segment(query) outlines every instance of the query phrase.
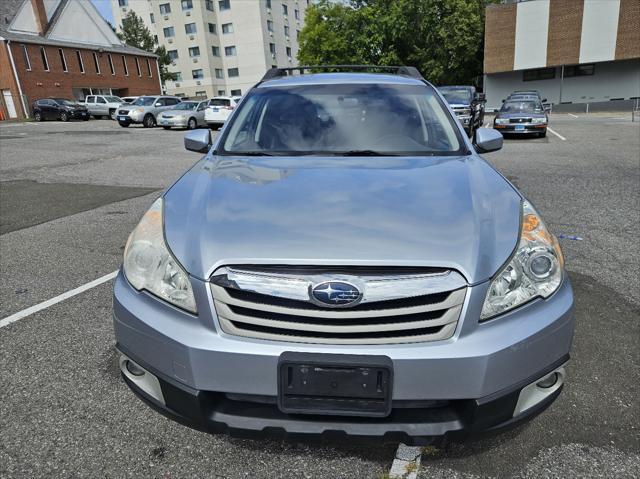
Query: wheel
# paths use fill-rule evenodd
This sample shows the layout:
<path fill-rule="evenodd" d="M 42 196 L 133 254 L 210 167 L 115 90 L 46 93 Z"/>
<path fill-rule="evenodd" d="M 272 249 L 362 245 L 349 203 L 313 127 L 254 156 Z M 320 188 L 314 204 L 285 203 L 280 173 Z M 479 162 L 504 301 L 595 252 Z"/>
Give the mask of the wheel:
<path fill-rule="evenodd" d="M 115 120 L 116 118 L 115 111 L 117 110 L 113 109 L 110 109 L 109 112 L 108 118 L 112 119 L 110 120 Z"/>
<path fill-rule="evenodd" d="M 34 115 L 34 120 L 38 122 L 39 122 L 43 121 L 43 118 L 40 112 L 35 112 Z"/>
<path fill-rule="evenodd" d="M 190 130 L 197 128 L 197 123 L 195 118 L 190 118 L 188 121 L 187 125 L 187 129 Z"/>
<path fill-rule="evenodd" d="M 546 130 L 542 131 L 540 134 L 539 132 L 539 137 L 542 138 L 546 137 Z"/>
<path fill-rule="evenodd" d="M 91 116 L 88 116 L 84 118 L 83 117 L 83 121 L 89 121 L 90 117 Z"/>
<path fill-rule="evenodd" d="M 170 130 L 172 128 L 169 126 L 163 126 L 162 128 L 166 130 Z"/>
<path fill-rule="evenodd" d="M 148 114 L 144 117 L 143 122 L 143 126 L 146 128 L 150 128 L 155 127 L 156 123 L 155 119 L 152 114 Z"/>
<path fill-rule="evenodd" d="M 122 127 L 129 127 L 130 124 L 128 122 L 124 122 L 118 121 L 118 124 Z"/>
<path fill-rule="evenodd" d="M 67 113 L 66 112 L 62 112 L 60 115 L 60 120 L 64 122 L 65 122 L 69 121 L 69 117 Z"/>

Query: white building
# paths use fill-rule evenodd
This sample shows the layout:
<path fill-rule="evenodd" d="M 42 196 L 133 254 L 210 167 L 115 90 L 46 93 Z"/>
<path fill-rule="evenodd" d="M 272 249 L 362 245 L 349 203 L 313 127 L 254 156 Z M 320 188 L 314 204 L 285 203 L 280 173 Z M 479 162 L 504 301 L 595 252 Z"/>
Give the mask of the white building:
<path fill-rule="evenodd" d="M 165 87 L 168 94 L 193 97 L 197 96 L 242 95 L 262 77 L 268 68 L 297 66 L 298 36 L 304 22 L 304 12 L 310 0 L 111 0 L 116 26 L 120 28 L 123 18 L 131 8 L 141 17 L 153 35 L 157 36 L 159 44 L 164 45 L 174 60 L 168 70 L 178 75 L 177 81 L 167 81 Z"/>

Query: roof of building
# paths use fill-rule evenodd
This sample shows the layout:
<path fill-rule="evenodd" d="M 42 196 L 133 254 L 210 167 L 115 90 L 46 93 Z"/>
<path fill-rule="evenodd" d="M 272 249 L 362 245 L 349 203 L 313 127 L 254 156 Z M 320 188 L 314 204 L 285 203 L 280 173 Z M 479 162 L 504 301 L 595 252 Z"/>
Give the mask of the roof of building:
<path fill-rule="evenodd" d="M 0 0 L 0 38 L 16 42 L 63 47 L 99 50 L 110 52 L 152 57 L 157 56 L 153 53 L 124 44 L 111 32 L 111 27 L 100 15 L 91 2 L 78 3 L 83 0 L 50 0 L 46 3 L 48 22 L 44 34 L 40 35 L 35 32 L 20 29 L 15 25 L 20 20 L 33 16 L 33 11 L 27 3 L 31 3 L 31 0 Z M 67 25 L 74 23 L 70 18 L 65 24 L 64 13 L 75 7 L 82 14 L 91 15 L 87 19 L 93 22 L 99 22 L 98 27 L 108 35 L 101 35 L 93 29 L 88 35 L 100 35 L 100 41 L 93 41 L 89 38 L 76 38 L 77 31 L 68 31 Z"/>

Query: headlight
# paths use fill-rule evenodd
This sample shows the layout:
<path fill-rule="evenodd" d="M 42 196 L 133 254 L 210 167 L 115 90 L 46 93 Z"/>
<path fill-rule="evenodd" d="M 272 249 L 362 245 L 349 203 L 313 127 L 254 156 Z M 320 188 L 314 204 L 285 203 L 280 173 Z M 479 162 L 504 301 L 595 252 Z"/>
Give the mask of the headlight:
<path fill-rule="evenodd" d="M 145 111 L 144 108 L 138 108 L 133 111 L 136 113 L 143 113 Z"/>
<path fill-rule="evenodd" d="M 532 124 L 543 124 L 547 122 L 546 118 L 533 118 L 532 120 Z"/>
<path fill-rule="evenodd" d="M 564 264 L 564 259 L 559 245 L 556 238 L 550 233 L 537 213 L 528 202 L 524 201 L 522 205 L 521 236 L 514 256 L 492 281 L 483 305 L 480 319 L 485 320 L 510 310 L 536 297 L 548 298 L 558 288 L 562 280 L 562 271 Z"/>
<path fill-rule="evenodd" d="M 499 125 L 507 124 L 509 123 L 509 119 L 501 118 L 497 118 L 495 121 L 496 124 L 501 124 Z"/>
<path fill-rule="evenodd" d="M 154 202 L 130 236 L 125 247 L 123 268 L 125 275 L 133 287 L 139 290 L 144 289 L 168 302 L 193 313 L 197 312 L 194 295 L 188 275 L 169 251 L 164 241 L 163 226 L 162 199 L 160 198 Z"/>

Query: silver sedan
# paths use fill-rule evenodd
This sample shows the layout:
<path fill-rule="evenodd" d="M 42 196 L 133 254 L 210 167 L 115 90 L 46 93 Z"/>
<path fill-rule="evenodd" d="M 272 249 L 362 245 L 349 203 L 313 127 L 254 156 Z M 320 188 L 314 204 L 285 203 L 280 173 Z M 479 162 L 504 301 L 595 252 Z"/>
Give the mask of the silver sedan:
<path fill-rule="evenodd" d="M 207 101 L 183 101 L 174 108 L 161 113 L 158 118 L 158 124 L 165 129 L 169 129 L 175 127 L 185 128 L 191 130 L 201 126 L 206 126 L 204 118 L 205 110 L 207 105 Z"/>

